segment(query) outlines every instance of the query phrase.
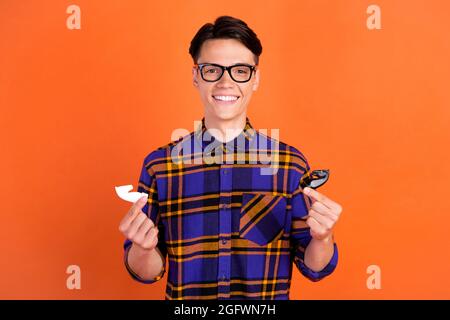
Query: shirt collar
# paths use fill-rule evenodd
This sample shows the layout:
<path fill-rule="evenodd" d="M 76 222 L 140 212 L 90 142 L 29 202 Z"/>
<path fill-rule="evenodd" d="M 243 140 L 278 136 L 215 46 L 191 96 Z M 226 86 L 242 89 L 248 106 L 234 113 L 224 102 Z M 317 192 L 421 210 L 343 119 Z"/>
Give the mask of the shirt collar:
<path fill-rule="evenodd" d="M 221 142 L 214 137 L 207 129 L 205 123 L 205 117 L 203 117 L 195 132 L 195 137 L 198 142 L 202 144 L 202 151 L 207 146 L 213 144 L 217 144 L 226 152 L 231 149 L 232 150 L 237 150 L 242 151 L 249 150 L 250 144 L 252 140 L 256 133 L 255 129 L 252 126 L 248 117 L 246 117 L 246 122 L 243 130 L 241 130 L 240 134 L 233 139 L 227 142 Z"/>

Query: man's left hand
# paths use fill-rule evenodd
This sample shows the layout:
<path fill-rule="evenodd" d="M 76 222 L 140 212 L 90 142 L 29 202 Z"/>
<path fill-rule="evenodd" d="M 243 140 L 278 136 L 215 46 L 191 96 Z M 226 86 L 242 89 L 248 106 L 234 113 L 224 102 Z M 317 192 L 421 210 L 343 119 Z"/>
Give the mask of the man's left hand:
<path fill-rule="evenodd" d="M 319 240 L 323 240 L 330 239 L 332 236 L 333 229 L 339 218 L 342 211 L 342 206 L 314 189 L 307 187 L 303 189 L 303 193 L 310 197 L 313 203 L 309 209 L 306 222 L 310 229 L 310 233 L 313 238 Z"/>

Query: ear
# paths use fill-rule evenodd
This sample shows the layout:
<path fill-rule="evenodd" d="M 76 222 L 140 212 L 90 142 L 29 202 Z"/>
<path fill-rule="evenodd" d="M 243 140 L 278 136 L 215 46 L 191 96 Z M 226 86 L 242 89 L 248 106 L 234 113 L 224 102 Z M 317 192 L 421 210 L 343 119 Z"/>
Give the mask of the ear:
<path fill-rule="evenodd" d="M 258 87 L 259 87 L 260 77 L 260 72 L 258 67 L 255 72 L 255 79 L 252 86 L 253 91 L 257 91 Z"/>
<path fill-rule="evenodd" d="M 197 68 L 193 67 L 192 68 L 193 84 L 196 87 L 198 87 L 197 72 Z"/>

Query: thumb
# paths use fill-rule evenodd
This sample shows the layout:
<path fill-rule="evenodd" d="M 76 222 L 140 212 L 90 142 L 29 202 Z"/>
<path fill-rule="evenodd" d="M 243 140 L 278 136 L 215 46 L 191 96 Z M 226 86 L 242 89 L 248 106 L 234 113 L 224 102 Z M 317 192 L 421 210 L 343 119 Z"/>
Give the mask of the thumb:
<path fill-rule="evenodd" d="M 135 202 L 134 206 L 139 209 L 142 209 L 144 207 L 148 200 L 148 194 L 146 194 L 140 198 Z"/>

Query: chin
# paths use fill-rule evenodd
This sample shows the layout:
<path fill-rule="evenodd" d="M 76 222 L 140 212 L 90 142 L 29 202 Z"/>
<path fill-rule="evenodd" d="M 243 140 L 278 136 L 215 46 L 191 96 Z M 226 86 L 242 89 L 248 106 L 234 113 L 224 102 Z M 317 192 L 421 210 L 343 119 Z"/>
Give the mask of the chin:
<path fill-rule="evenodd" d="M 230 120 L 235 118 L 239 116 L 243 113 L 241 106 L 237 106 L 232 109 L 228 107 L 219 107 L 212 105 L 209 106 L 210 113 L 214 115 L 217 119 L 226 120 Z"/>
<path fill-rule="evenodd" d="M 218 119 L 223 120 L 230 120 L 235 118 L 239 116 L 241 114 L 237 112 L 213 112 L 214 116 Z"/>
<path fill-rule="evenodd" d="M 219 114 L 216 114 L 216 117 L 222 120 L 228 120 L 236 118 L 239 114 L 237 113 L 223 113 Z"/>

